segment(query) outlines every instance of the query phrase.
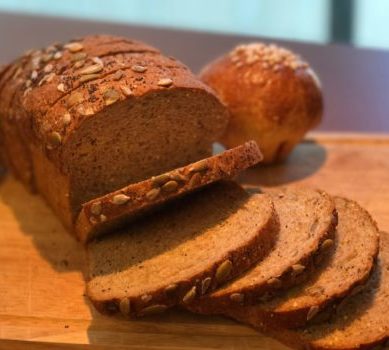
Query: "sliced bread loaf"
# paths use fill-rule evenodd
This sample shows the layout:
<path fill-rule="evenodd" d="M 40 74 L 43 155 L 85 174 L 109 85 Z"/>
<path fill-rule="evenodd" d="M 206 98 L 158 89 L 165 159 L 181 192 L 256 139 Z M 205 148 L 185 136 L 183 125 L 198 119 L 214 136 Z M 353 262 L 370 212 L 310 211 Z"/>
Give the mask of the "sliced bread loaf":
<path fill-rule="evenodd" d="M 355 202 L 337 197 L 335 201 L 339 219 L 335 237 L 335 248 L 334 253 L 326 257 L 315 272 L 310 280 L 303 284 L 298 286 L 281 296 L 254 306 L 238 309 L 230 309 L 226 312 L 232 316 L 236 314 L 249 314 L 252 321 L 256 316 L 259 322 L 265 322 L 271 325 L 291 328 L 304 326 L 309 321 L 313 322 L 326 315 L 319 313 L 330 304 L 338 301 L 353 290 L 357 291 L 367 280 L 372 270 L 378 253 L 379 243 L 377 226 L 368 213 Z"/>
<path fill-rule="evenodd" d="M 242 145 L 214 156 L 138 183 L 132 184 L 124 188 L 88 202 L 84 204 L 76 222 L 76 229 L 78 238 L 84 242 L 92 238 L 114 229 L 147 210 L 165 202 L 219 180 L 232 177 L 245 169 L 258 163 L 263 158 L 256 142 L 248 142 Z"/>
<path fill-rule="evenodd" d="M 168 205 L 159 212 L 138 222 L 119 233 L 101 238 L 89 244 L 87 249 L 90 280 L 87 284 L 87 294 L 97 309 L 103 312 L 114 313 L 120 310 L 125 315 L 140 316 L 160 311 L 177 304 L 187 304 L 246 270 L 268 253 L 272 246 L 278 231 L 277 221 L 274 215 L 274 209 L 270 196 L 261 194 L 250 196 L 238 184 L 222 182 L 211 187 L 205 192 L 199 192 Z"/>
<path fill-rule="evenodd" d="M 380 344 L 384 350 L 389 348 L 389 234 L 381 232 L 380 243 L 380 249 L 377 264 L 372 276 L 363 290 L 356 294 L 345 299 L 337 309 L 330 319 L 326 322 L 297 330 L 269 327 L 264 324 L 260 324 L 256 318 L 249 314 L 241 315 L 240 320 L 248 323 L 294 348 L 304 350 L 308 349 L 333 350 L 381 349 Z"/>
<path fill-rule="evenodd" d="M 222 313 L 235 306 L 239 308 L 245 305 L 255 304 L 260 300 L 267 299 L 275 293 L 290 287 L 306 279 L 314 271 L 314 259 L 332 246 L 334 233 L 337 220 L 334 203 L 331 197 L 322 191 L 308 190 L 286 190 L 280 193 L 271 195 L 279 219 L 280 229 L 276 243 L 271 253 L 245 274 L 235 280 L 212 293 L 205 295 L 195 302 L 186 306 L 193 311 L 203 313 Z M 255 221 L 255 216 L 250 219 Z"/>

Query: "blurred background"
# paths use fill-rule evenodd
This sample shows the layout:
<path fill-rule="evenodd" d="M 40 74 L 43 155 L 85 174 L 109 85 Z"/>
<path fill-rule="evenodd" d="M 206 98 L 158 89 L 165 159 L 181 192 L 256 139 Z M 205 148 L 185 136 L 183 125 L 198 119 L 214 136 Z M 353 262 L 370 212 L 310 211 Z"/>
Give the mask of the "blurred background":
<path fill-rule="evenodd" d="M 389 0 L 383 0 L 68 0 L 64 1 L 46 0 L 0 0 L 0 11 L 37 15 L 43 15 L 65 17 L 161 27 L 188 29 L 199 31 L 234 34 L 319 43 L 345 43 L 359 47 L 380 48 L 389 48 Z"/>

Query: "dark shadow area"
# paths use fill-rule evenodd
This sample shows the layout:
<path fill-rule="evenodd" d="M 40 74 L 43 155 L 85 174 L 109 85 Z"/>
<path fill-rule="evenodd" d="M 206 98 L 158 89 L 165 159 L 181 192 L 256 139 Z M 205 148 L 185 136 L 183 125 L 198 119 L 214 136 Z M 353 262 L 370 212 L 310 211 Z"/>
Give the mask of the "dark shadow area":
<path fill-rule="evenodd" d="M 270 187 L 283 185 L 306 178 L 312 175 L 322 167 L 326 160 L 327 156 L 325 148 L 314 141 L 304 141 L 303 143 L 299 144 L 285 161 L 281 163 L 270 165 L 259 165 L 245 172 L 239 179 L 244 184 L 255 186 L 265 186 Z"/>
<path fill-rule="evenodd" d="M 83 270 L 84 262 L 84 251 L 81 245 L 66 230 L 40 196 L 29 193 L 22 184 L 10 176 L 6 176 L 1 180 L 0 191 L 0 200 L 6 204 L 11 210 L 18 224 L 20 232 L 30 237 L 33 243 L 40 254 L 56 271 L 61 272 L 78 271 Z"/>

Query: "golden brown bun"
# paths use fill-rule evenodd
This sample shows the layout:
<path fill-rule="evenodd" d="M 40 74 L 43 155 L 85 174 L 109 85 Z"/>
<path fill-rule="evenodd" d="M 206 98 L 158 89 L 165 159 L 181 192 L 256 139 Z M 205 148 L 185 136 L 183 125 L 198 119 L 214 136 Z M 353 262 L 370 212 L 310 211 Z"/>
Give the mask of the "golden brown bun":
<path fill-rule="evenodd" d="M 301 139 L 308 130 L 316 126 L 321 120 L 323 109 L 323 102 L 320 83 L 317 77 L 308 64 L 288 50 L 272 45 L 267 45 L 260 43 L 237 46 L 233 51 L 209 64 L 200 74 L 201 79 L 216 91 L 219 96 L 228 107 L 231 114 L 230 123 L 220 142 L 230 148 L 252 139 L 259 144 L 264 156 L 264 163 L 271 163 L 284 159 Z"/>

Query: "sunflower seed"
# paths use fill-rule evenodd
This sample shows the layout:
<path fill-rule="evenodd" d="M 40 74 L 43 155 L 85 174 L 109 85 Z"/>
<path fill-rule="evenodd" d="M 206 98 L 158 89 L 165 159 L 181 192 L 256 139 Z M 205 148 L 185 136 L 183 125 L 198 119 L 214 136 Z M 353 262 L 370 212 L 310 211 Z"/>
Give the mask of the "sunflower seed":
<path fill-rule="evenodd" d="M 274 288 L 278 288 L 281 287 L 282 283 L 280 279 L 273 277 L 271 278 L 267 281 L 267 284 L 276 287 Z"/>
<path fill-rule="evenodd" d="M 124 194 L 116 194 L 112 199 L 112 203 L 116 205 L 122 205 L 126 203 L 130 200 L 130 197 Z"/>
<path fill-rule="evenodd" d="M 333 246 L 334 245 L 334 241 L 331 239 L 326 239 L 321 245 L 321 250 L 327 250 Z"/>
<path fill-rule="evenodd" d="M 32 84 L 32 81 L 30 80 L 26 80 L 25 85 L 28 89 Z"/>
<path fill-rule="evenodd" d="M 146 67 L 139 65 L 133 65 L 131 68 L 134 72 L 141 73 L 145 72 L 147 69 Z"/>
<path fill-rule="evenodd" d="M 103 93 L 103 97 L 105 101 L 105 105 L 107 106 L 111 105 L 120 99 L 120 95 L 119 94 L 116 90 L 112 89 L 108 89 Z"/>
<path fill-rule="evenodd" d="M 73 53 L 83 50 L 83 45 L 81 43 L 75 42 L 71 42 L 73 43 L 69 43 L 65 45 L 64 44 L 64 48 L 68 50 Z"/>
<path fill-rule="evenodd" d="M 121 70 L 119 70 L 115 72 L 113 76 L 113 80 L 119 81 L 117 80 L 119 80 L 124 76 L 124 72 Z"/>
<path fill-rule="evenodd" d="M 88 75 L 84 75 L 80 77 L 79 82 L 82 83 L 97 79 L 102 75 L 99 74 L 86 74 Z"/>
<path fill-rule="evenodd" d="M 185 295 L 182 300 L 184 304 L 188 304 L 190 303 L 195 299 L 196 295 L 196 286 L 193 286 Z"/>
<path fill-rule="evenodd" d="M 178 187 L 178 183 L 176 181 L 172 180 L 170 181 L 169 181 L 162 186 L 162 190 L 166 192 L 172 192 L 176 191 Z"/>
<path fill-rule="evenodd" d="M 140 315 L 144 315 L 142 316 L 156 314 L 164 312 L 167 308 L 167 306 L 165 305 L 159 304 L 155 304 L 157 305 L 153 305 L 146 307 L 142 310 L 141 309 Z"/>
<path fill-rule="evenodd" d="M 129 299 L 128 298 L 124 298 L 120 300 L 119 307 L 120 311 L 124 316 L 128 316 L 130 314 L 131 308 L 131 304 Z"/>
<path fill-rule="evenodd" d="M 77 107 L 77 110 L 79 114 L 85 116 L 89 116 L 94 114 L 94 111 L 92 107 L 91 106 L 87 106 L 81 105 Z"/>
<path fill-rule="evenodd" d="M 98 73 L 102 71 L 103 70 L 103 66 L 96 64 L 94 65 L 93 65 L 86 67 L 79 71 L 79 74 L 84 75 L 86 75 Z"/>
<path fill-rule="evenodd" d="M 67 105 L 70 107 L 72 107 L 83 102 L 83 97 L 82 93 L 78 92 L 75 92 L 71 94 L 67 100 Z"/>
<path fill-rule="evenodd" d="M 81 60 L 79 61 L 78 61 L 72 66 L 76 69 L 78 69 L 84 66 L 85 64 L 85 60 Z"/>
<path fill-rule="evenodd" d="M 76 62 L 81 60 L 85 60 L 87 56 L 88 55 L 84 52 L 79 52 L 77 53 L 76 53 L 71 56 L 71 60 L 72 62 Z"/>
<path fill-rule="evenodd" d="M 103 67 L 104 67 L 104 63 L 101 58 L 97 57 L 93 57 L 92 60 L 94 63 L 99 65 Z"/>
<path fill-rule="evenodd" d="M 229 276 L 232 270 L 233 265 L 231 261 L 230 260 L 226 260 L 217 268 L 215 276 L 216 278 L 216 279 L 219 283 L 225 281 Z"/>
<path fill-rule="evenodd" d="M 318 306 L 311 306 L 307 314 L 307 321 L 309 321 L 318 314 L 319 310 L 320 310 Z"/>
<path fill-rule="evenodd" d="M 200 172 L 204 171 L 208 169 L 208 165 L 206 160 L 202 160 L 194 164 L 189 168 L 189 172 Z"/>
<path fill-rule="evenodd" d="M 170 174 L 170 178 L 173 180 L 182 182 L 186 182 L 188 179 L 186 175 L 182 174 L 177 172 L 178 173 L 174 173 Z"/>
<path fill-rule="evenodd" d="M 160 79 L 157 84 L 158 86 L 167 87 L 171 86 L 173 84 L 173 80 L 169 78 L 162 78 L 164 79 Z"/>
<path fill-rule="evenodd" d="M 53 131 L 55 132 L 50 133 L 48 137 L 48 148 L 53 148 L 57 147 L 61 144 L 62 140 L 62 139 L 61 135 L 57 132 Z"/>
<path fill-rule="evenodd" d="M 38 73 L 35 69 L 34 71 L 32 71 L 30 78 L 32 81 L 36 80 L 38 76 Z"/>
<path fill-rule="evenodd" d="M 58 52 L 55 53 L 53 57 L 56 61 L 57 60 L 61 58 L 62 58 L 63 54 L 62 53 L 58 51 Z"/>
<path fill-rule="evenodd" d="M 193 174 L 189 181 L 189 183 L 188 183 L 190 187 L 194 187 L 199 185 L 201 182 L 201 177 L 200 173 L 196 173 L 194 174 Z"/>
<path fill-rule="evenodd" d="M 65 125 L 65 126 L 70 124 L 71 122 L 71 117 L 70 113 L 66 112 L 63 116 L 62 120 L 64 125 Z"/>
<path fill-rule="evenodd" d="M 234 293 L 230 295 L 230 298 L 233 302 L 242 303 L 244 302 L 244 294 L 240 293 Z"/>
<path fill-rule="evenodd" d="M 61 83 L 57 85 L 57 90 L 64 93 L 65 91 L 65 85 L 62 83 Z"/>
<path fill-rule="evenodd" d="M 121 90 L 125 96 L 129 96 L 133 95 L 133 94 L 132 90 L 129 87 L 122 85 L 120 87 Z"/>
<path fill-rule="evenodd" d="M 48 54 L 43 55 L 42 58 L 41 58 L 44 63 L 46 63 L 50 61 L 51 59 L 52 61 L 53 55 L 52 53 L 48 53 Z"/>
<path fill-rule="evenodd" d="M 160 174 L 162 175 L 154 176 L 151 179 L 153 185 L 157 185 L 160 186 L 164 184 L 170 180 L 170 175 L 166 174 Z"/>
<path fill-rule="evenodd" d="M 51 64 L 46 65 L 44 68 L 44 72 L 46 73 L 50 73 L 53 69 L 53 65 Z"/>
<path fill-rule="evenodd" d="M 201 288 L 201 294 L 204 295 L 206 293 L 210 286 L 212 281 L 211 277 L 207 277 L 202 281 Z"/>
<path fill-rule="evenodd" d="M 292 269 L 294 274 L 296 275 L 301 273 L 305 270 L 305 266 L 300 264 L 294 264 L 293 266 L 292 264 Z"/>
<path fill-rule="evenodd" d="M 100 215 L 102 211 L 102 208 L 101 201 L 97 201 L 93 203 L 90 208 L 91 213 L 95 215 Z"/>
<path fill-rule="evenodd" d="M 171 284 L 169 285 L 165 288 L 165 293 L 170 294 L 174 292 L 174 290 L 175 292 L 178 286 L 175 284 Z"/>
<path fill-rule="evenodd" d="M 152 201 L 157 198 L 161 191 L 160 188 L 154 188 L 152 189 L 146 193 L 146 196 L 148 200 Z"/>
<path fill-rule="evenodd" d="M 147 294 L 141 296 L 141 300 L 143 303 L 147 303 L 151 301 L 152 300 L 152 296 Z"/>

